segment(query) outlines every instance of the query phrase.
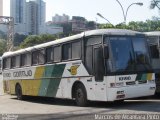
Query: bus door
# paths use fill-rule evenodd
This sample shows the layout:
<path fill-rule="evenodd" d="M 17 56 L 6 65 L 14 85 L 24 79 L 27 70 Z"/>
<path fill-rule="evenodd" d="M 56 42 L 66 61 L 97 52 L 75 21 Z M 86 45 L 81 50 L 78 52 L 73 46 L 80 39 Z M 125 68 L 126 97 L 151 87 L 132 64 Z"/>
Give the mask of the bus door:
<path fill-rule="evenodd" d="M 103 54 L 103 50 L 101 45 L 97 45 L 93 47 L 93 67 L 95 79 L 95 81 L 103 81 L 104 71 L 104 61 L 103 57 L 104 59 Z"/>
<path fill-rule="evenodd" d="M 104 100 L 108 99 L 106 97 L 106 86 L 103 79 L 104 79 L 104 61 L 103 52 L 102 45 L 97 45 L 93 47 L 93 68 L 95 79 L 95 90 L 96 96 L 95 96 L 96 98 L 94 99 L 99 100 Z"/>

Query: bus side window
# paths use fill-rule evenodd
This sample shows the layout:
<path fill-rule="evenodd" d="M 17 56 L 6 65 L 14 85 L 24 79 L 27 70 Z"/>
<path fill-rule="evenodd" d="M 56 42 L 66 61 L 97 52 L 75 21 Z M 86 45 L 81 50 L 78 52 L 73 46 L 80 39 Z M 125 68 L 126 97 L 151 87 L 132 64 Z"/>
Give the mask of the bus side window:
<path fill-rule="evenodd" d="M 3 61 L 3 69 L 9 69 L 11 64 L 11 58 L 4 58 Z"/>
<path fill-rule="evenodd" d="M 19 55 L 11 57 L 11 68 L 21 67 L 20 66 L 20 56 Z"/>
<path fill-rule="evenodd" d="M 15 68 L 16 66 L 16 56 L 12 56 L 14 57 L 11 57 L 11 68 Z"/>
<path fill-rule="evenodd" d="M 44 48 L 43 50 L 39 50 L 38 55 L 39 53 L 38 58 L 38 63 L 40 64 L 44 64 L 45 62 L 45 53 Z"/>
<path fill-rule="evenodd" d="M 62 45 L 62 60 L 71 60 L 71 43 L 67 43 L 67 44 Z"/>
<path fill-rule="evenodd" d="M 20 55 L 19 55 L 17 56 L 16 57 L 16 67 L 20 67 Z"/>
<path fill-rule="evenodd" d="M 72 59 L 80 59 L 81 57 L 81 49 L 82 51 L 81 46 L 81 41 L 75 41 L 77 42 L 73 42 L 72 45 Z"/>
<path fill-rule="evenodd" d="M 159 58 L 159 52 L 157 46 L 158 45 L 151 45 L 150 48 L 152 58 Z"/>
<path fill-rule="evenodd" d="M 45 57 L 44 52 L 45 52 L 43 48 L 42 50 L 38 50 L 33 52 L 32 55 L 32 65 L 44 64 L 45 62 Z"/>
<path fill-rule="evenodd" d="M 32 54 L 32 65 L 37 65 L 38 63 L 38 51 L 34 51 Z"/>
<path fill-rule="evenodd" d="M 53 49 L 53 61 L 56 62 L 60 62 L 61 60 L 61 47 L 59 46 L 54 46 Z"/>
<path fill-rule="evenodd" d="M 46 47 L 46 61 L 47 63 L 51 63 L 53 60 L 53 52 L 52 47 L 48 47 L 47 49 Z"/>
<path fill-rule="evenodd" d="M 20 58 L 21 60 L 20 65 L 21 67 L 26 66 L 30 66 L 31 64 L 31 54 L 29 53 L 24 53 L 26 54 L 21 54 Z"/>

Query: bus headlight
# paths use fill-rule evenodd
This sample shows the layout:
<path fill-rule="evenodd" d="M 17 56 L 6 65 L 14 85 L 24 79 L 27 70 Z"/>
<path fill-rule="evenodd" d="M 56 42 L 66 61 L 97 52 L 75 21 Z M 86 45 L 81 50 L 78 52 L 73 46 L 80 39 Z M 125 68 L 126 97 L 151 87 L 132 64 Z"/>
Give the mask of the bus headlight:
<path fill-rule="evenodd" d="M 124 84 L 124 82 L 120 82 L 115 84 L 117 85 L 115 86 L 123 86 Z"/>
<path fill-rule="evenodd" d="M 118 82 L 120 83 L 110 83 L 110 87 L 119 87 L 124 85 L 124 83 L 122 82 Z"/>

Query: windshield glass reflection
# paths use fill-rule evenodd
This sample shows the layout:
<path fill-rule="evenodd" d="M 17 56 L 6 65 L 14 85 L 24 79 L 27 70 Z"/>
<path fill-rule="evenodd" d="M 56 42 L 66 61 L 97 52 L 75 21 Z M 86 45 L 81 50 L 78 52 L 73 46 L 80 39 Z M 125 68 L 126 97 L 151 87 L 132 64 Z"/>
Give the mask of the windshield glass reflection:
<path fill-rule="evenodd" d="M 107 67 L 112 67 L 108 70 L 110 70 L 110 72 L 120 72 L 129 71 L 127 72 L 136 71 L 146 71 L 151 70 L 150 63 L 149 53 L 148 48 L 147 48 L 145 39 L 141 37 L 111 37 L 109 38 L 110 50 L 110 54 L 111 54 L 109 59 L 111 65 Z M 106 38 L 105 40 L 107 40 Z"/>

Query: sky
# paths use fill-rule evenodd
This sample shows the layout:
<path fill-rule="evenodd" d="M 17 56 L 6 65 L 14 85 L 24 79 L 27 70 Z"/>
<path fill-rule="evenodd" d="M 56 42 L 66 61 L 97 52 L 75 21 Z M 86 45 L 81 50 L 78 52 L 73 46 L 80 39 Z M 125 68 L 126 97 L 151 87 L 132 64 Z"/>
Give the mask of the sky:
<path fill-rule="evenodd" d="M 120 6 L 116 0 L 44 0 L 46 3 L 46 21 L 51 21 L 53 16 L 56 14 L 62 15 L 65 14 L 70 16 L 70 20 L 72 16 L 81 16 L 86 18 L 87 20 L 96 21 L 99 23 L 106 23 L 108 22 L 95 14 L 100 13 L 113 24 L 115 25 L 120 23 L 124 21 L 123 16 L 122 10 Z M 142 2 L 143 4 L 143 6 L 133 5 L 129 8 L 127 18 L 127 22 L 132 21 L 144 21 L 153 17 L 151 16 L 160 16 L 157 9 L 153 10 L 150 10 L 149 7 L 151 0 L 119 0 L 121 3 L 125 12 L 126 12 L 127 7 L 131 4 L 137 2 Z M 10 14 L 10 0 L 3 0 L 3 4 L 4 8 L 3 9 L 4 13 L 2 13 L 6 16 L 9 16 Z"/>

